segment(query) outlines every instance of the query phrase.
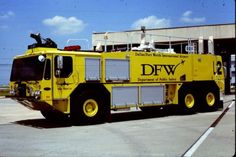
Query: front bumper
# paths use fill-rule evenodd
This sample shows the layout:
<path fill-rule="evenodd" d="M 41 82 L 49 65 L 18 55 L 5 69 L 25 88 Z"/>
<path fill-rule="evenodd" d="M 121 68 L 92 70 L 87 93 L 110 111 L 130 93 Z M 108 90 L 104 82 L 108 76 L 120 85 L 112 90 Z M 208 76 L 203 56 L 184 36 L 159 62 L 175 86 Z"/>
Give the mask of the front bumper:
<path fill-rule="evenodd" d="M 34 98 L 35 97 L 25 97 L 9 96 L 9 95 L 5 97 L 10 98 L 16 101 L 26 107 L 33 110 L 46 110 L 52 108 L 52 106 L 45 102 Z"/>

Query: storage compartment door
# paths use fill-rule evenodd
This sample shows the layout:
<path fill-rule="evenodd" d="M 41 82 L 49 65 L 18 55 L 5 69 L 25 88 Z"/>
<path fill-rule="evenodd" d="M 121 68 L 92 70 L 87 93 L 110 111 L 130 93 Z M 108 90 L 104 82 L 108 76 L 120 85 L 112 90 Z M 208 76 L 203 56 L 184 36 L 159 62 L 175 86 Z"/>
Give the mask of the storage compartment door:
<path fill-rule="evenodd" d="M 164 104 L 164 97 L 165 95 L 164 86 L 142 86 L 141 89 L 141 104 L 144 105 L 149 105 L 160 104 Z"/>
<path fill-rule="evenodd" d="M 98 58 L 86 58 L 85 61 L 85 77 L 86 81 L 99 81 L 100 79 L 100 59 Z"/>

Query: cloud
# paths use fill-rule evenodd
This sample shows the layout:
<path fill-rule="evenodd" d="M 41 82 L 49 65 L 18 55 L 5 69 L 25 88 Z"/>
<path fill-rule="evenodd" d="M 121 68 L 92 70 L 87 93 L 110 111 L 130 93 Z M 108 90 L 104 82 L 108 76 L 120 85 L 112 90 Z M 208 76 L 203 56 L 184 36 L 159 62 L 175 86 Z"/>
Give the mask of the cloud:
<path fill-rule="evenodd" d="M 7 19 L 11 17 L 15 16 L 15 13 L 11 11 L 7 11 L 9 12 L 4 12 L 0 14 L 0 19 Z"/>
<path fill-rule="evenodd" d="M 6 20 L 10 18 L 15 16 L 15 13 L 12 11 L 8 11 L 6 12 L 0 12 L 0 19 L 1 21 Z M 2 24 L 0 25 L 0 29 L 1 31 L 6 30 L 9 28 L 8 24 L 6 23 L 7 24 Z"/>
<path fill-rule="evenodd" d="M 193 12 L 188 10 L 189 11 L 187 11 L 183 13 L 181 18 L 179 19 L 183 22 L 188 23 L 202 23 L 206 21 L 206 18 L 204 17 L 191 17 Z"/>
<path fill-rule="evenodd" d="M 149 29 L 155 28 L 159 28 L 170 27 L 170 21 L 169 19 L 161 18 L 156 18 L 158 17 L 151 15 L 153 16 L 149 16 L 144 18 L 139 19 L 132 24 L 131 28 L 136 29 L 140 29 L 142 25 L 143 26 L 144 26 Z"/>
<path fill-rule="evenodd" d="M 74 34 L 80 32 L 84 29 L 86 25 L 82 20 L 78 19 L 75 17 L 71 17 L 67 18 L 62 16 L 54 16 L 53 18 L 49 18 L 45 19 L 42 21 L 44 25 L 55 28 L 54 33 L 58 34 L 59 35 L 65 35 Z"/>

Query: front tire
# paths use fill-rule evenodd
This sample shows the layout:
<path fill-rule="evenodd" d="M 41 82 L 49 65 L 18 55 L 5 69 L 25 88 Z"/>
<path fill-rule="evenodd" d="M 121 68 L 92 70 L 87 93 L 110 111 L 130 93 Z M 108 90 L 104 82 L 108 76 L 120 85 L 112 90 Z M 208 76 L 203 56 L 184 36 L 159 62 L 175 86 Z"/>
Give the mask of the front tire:
<path fill-rule="evenodd" d="M 102 96 L 101 95 L 97 93 L 92 91 L 87 91 L 89 92 L 84 92 L 80 94 L 76 94 L 72 99 L 71 97 L 71 115 L 72 121 L 76 124 L 93 124 L 100 123 L 104 121 L 105 113 L 105 107 L 102 100 Z"/>

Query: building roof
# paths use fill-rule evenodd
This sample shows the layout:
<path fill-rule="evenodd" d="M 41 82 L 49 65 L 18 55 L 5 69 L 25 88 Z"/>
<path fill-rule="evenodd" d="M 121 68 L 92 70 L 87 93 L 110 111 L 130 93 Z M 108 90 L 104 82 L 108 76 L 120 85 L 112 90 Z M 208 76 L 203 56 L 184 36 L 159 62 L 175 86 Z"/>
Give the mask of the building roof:
<path fill-rule="evenodd" d="M 236 26 L 235 23 L 227 23 L 229 24 L 225 24 L 203 25 L 192 26 L 178 27 L 164 28 L 152 29 L 146 29 L 146 40 L 149 41 L 153 40 L 156 42 L 180 41 L 188 40 L 189 39 L 194 40 L 198 40 L 200 36 L 204 39 L 208 39 L 210 35 L 211 36 L 215 39 L 222 39 L 235 38 L 235 30 Z M 141 39 L 141 35 L 142 31 L 140 30 L 127 30 L 129 31 L 115 32 L 106 32 L 108 37 L 106 45 L 119 45 L 127 43 L 140 43 Z M 98 42 L 102 44 L 103 46 L 105 43 L 104 36 L 105 32 L 99 32 L 97 33 L 93 33 L 92 38 L 92 46 L 96 46 Z"/>

